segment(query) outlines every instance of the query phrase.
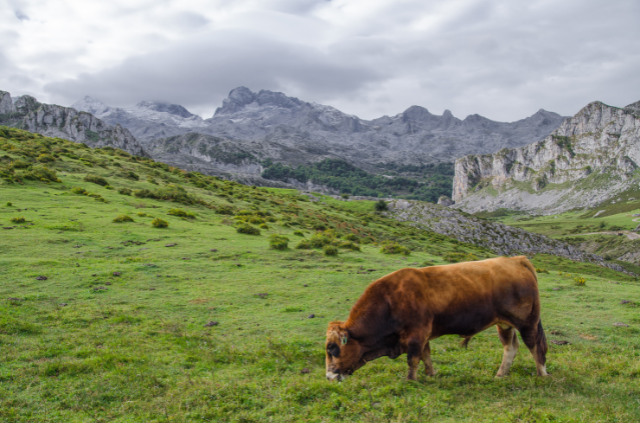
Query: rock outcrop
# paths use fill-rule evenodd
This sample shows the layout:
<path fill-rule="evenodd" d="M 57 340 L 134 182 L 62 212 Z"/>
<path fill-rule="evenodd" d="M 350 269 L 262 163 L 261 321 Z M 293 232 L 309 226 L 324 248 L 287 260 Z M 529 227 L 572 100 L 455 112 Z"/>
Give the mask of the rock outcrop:
<path fill-rule="evenodd" d="M 541 110 L 529 118 L 510 123 L 495 122 L 477 115 L 472 115 L 461 121 L 446 110 L 442 116 L 434 115 L 423 107 L 413 106 L 398 115 L 366 120 L 342 112 L 332 107 L 303 101 L 278 92 L 263 90 L 255 93 L 244 87 L 233 89 L 210 119 L 203 120 L 177 105 L 160 105 L 143 102 L 134 107 L 125 109 L 112 108 L 94 99 L 87 97 L 72 107 L 87 111 L 112 124 L 118 123 L 127 128 L 154 154 L 161 154 L 161 146 L 169 147 L 169 143 L 155 143 L 159 139 L 192 132 L 214 136 L 210 139 L 213 149 L 216 145 L 215 137 L 233 140 L 238 149 L 251 153 L 258 161 L 267 159 L 293 166 L 315 162 L 328 158 L 340 158 L 371 172 L 380 172 L 386 163 L 411 164 L 424 164 L 451 161 L 466 154 L 494 152 L 502 148 L 520 146 L 543 138 L 559 125 L 564 118 L 554 113 Z M 203 138 L 199 145 L 209 142 Z"/>
<path fill-rule="evenodd" d="M 592 102 L 573 117 L 566 120 L 554 131 L 542 140 L 516 149 L 503 149 L 494 154 L 466 156 L 456 160 L 453 190 L 453 199 L 458 207 L 469 212 L 497 210 L 501 208 L 546 213 L 558 213 L 572 208 L 593 206 L 636 185 L 640 180 L 637 170 L 640 163 L 640 101 L 621 109 L 598 102 Z"/>
<path fill-rule="evenodd" d="M 499 255 L 529 254 L 551 254 L 577 261 L 583 261 L 595 263 L 619 271 L 627 272 L 622 266 L 604 261 L 602 257 L 582 251 L 566 243 L 548 237 L 498 223 L 492 222 L 461 213 L 460 211 L 433 204 L 407 200 L 393 200 L 388 203 L 388 215 L 400 221 L 415 222 L 416 227 L 452 237 L 459 241 L 481 246 L 490 250 Z"/>
<path fill-rule="evenodd" d="M 91 147 L 98 147 L 109 146 L 121 149 L 135 155 L 146 157 L 147 153 L 128 130 L 119 125 L 111 126 L 87 112 L 80 112 L 75 109 L 55 105 L 39 103 L 34 97 L 28 96 L 17 97 L 13 102 L 9 93 L 0 90 L 0 124 L 12 126 L 32 132 L 39 133 L 47 136 L 63 138 L 71 141 L 84 143 Z"/>

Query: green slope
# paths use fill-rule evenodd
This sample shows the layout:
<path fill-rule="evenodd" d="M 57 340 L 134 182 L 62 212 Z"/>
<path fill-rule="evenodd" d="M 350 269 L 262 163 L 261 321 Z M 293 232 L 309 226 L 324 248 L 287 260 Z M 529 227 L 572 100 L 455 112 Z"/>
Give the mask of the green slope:
<path fill-rule="evenodd" d="M 545 256 L 536 257 L 533 263 L 550 271 L 540 275 L 544 325 L 550 340 L 569 340 L 569 346 L 551 345 L 548 359 L 549 379 L 531 377 L 536 366 L 524 347 L 517 357 L 510 377 L 495 380 L 502 350 L 493 330 L 478 335 L 467 350 L 458 349 L 459 338 L 445 337 L 432 342 L 433 356 L 438 376 L 407 383 L 405 360 L 380 359 L 368 364 L 344 383 L 328 383 L 324 377 L 323 334 L 330 319 L 344 319 L 354 301 L 372 280 L 402 267 L 443 264 L 450 253 L 490 257 L 486 251 L 379 216 L 373 212 L 373 202 L 341 202 L 325 197 L 313 204 L 296 191 L 254 188 L 170 167 L 108 148 L 93 150 L 66 141 L 0 128 L 0 228 L 0 248 L 0 421 L 14 422 L 325 421 L 632 421 L 640 419 L 638 379 L 640 375 L 637 302 L 640 287 L 628 277 L 596 266 Z M 295 249 L 300 240 L 318 239 L 317 230 L 340 250 L 338 256 L 326 256 L 321 248 Z M 381 254 L 383 242 L 396 242 L 412 250 L 410 256 Z M 271 234 L 289 237 L 289 249 L 277 250 L 268 247 Z M 260 230 L 260 235 L 239 234 L 236 229 L 245 224 Z M 168 228 L 156 229 L 150 224 L 155 217 L 169 222 Z M 113 223 L 119 215 L 131 216 L 133 222 Z M 575 277 L 585 277 L 587 286 L 574 286 Z M 629 327 L 613 327 L 613 322 L 625 322 Z"/>

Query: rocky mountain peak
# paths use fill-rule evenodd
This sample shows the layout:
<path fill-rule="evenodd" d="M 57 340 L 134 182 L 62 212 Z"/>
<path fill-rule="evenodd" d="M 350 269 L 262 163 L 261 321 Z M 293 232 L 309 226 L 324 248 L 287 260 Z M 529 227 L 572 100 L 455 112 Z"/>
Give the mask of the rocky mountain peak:
<path fill-rule="evenodd" d="M 134 106 L 137 108 L 147 109 L 153 111 L 159 112 L 163 112 L 178 116 L 184 118 L 189 118 L 195 116 L 195 115 L 191 113 L 184 107 L 180 105 L 163 102 L 155 102 L 143 101 Z"/>
<path fill-rule="evenodd" d="M 76 102 L 71 105 L 71 107 L 77 110 L 87 112 L 99 117 L 104 114 L 109 112 L 112 109 L 104 103 L 98 99 L 86 95 L 83 99 Z"/>
<path fill-rule="evenodd" d="M 251 90 L 243 86 L 231 90 L 227 98 L 223 100 L 223 105 L 215 110 L 214 117 L 222 115 L 230 115 L 241 111 L 254 102 L 257 107 L 273 107 L 291 109 L 306 105 L 310 105 L 294 97 L 289 97 L 283 93 L 266 90 L 261 90 L 257 93 L 252 92 Z"/>
<path fill-rule="evenodd" d="M 640 101 L 638 101 L 625 106 L 624 110 L 633 114 L 637 116 L 640 116 Z"/>
<path fill-rule="evenodd" d="M 27 95 L 23 95 L 15 98 L 13 105 L 14 109 L 17 113 L 24 114 L 37 110 L 40 106 L 40 104 L 35 97 Z"/>

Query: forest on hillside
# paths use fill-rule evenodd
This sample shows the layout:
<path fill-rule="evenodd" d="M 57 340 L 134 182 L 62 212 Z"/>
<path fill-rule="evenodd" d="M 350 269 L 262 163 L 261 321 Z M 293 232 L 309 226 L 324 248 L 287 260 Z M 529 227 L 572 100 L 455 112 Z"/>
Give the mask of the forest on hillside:
<path fill-rule="evenodd" d="M 286 181 L 292 179 L 304 183 L 308 181 L 337 190 L 341 193 L 358 196 L 385 197 L 394 197 L 433 202 L 436 202 L 441 195 L 451 196 L 454 168 L 453 163 L 446 163 L 415 165 L 404 165 L 386 164 L 382 166 L 386 170 L 384 175 L 373 174 L 365 171 L 341 159 L 327 159 L 308 165 L 300 165 L 295 168 L 268 160 L 264 163 L 265 169 L 262 174 L 263 178 L 273 180 Z"/>

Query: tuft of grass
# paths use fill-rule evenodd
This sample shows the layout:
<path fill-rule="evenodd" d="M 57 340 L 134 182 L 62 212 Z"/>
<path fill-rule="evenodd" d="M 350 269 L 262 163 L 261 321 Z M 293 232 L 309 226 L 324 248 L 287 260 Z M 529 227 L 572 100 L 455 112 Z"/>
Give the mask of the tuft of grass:
<path fill-rule="evenodd" d="M 94 174 L 87 174 L 84 179 L 84 181 L 96 184 L 104 187 L 109 186 L 109 182 L 104 178 L 98 175 Z"/>
<path fill-rule="evenodd" d="M 134 222 L 133 218 L 129 217 L 131 216 L 126 215 L 122 214 L 124 215 L 120 215 L 113 219 L 114 224 L 115 223 Z"/>
<path fill-rule="evenodd" d="M 380 251 L 381 253 L 386 254 L 393 254 L 410 255 L 411 251 L 407 248 L 401 245 L 396 242 L 384 242 Z"/>
<path fill-rule="evenodd" d="M 329 245 L 328 245 L 323 248 L 323 250 L 324 254 L 328 256 L 336 256 L 339 254 L 339 250 L 335 246 Z"/>
<path fill-rule="evenodd" d="M 170 215 L 176 216 L 188 219 L 194 219 L 197 217 L 194 213 L 177 208 L 174 208 L 169 210 L 167 214 Z"/>
<path fill-rule="evenodd" d="M 271 249 L 280 250 L 284 250 L 288 248 L 288 246 L 289 238 L 285 236 L 276 234 L 272 234 L 269 238 L 269 242 L 270 246 Z"/>
<path fill-rule="evenodd" d="M 159 218 L 156 218 L 152 220 L 151 225 L 156 228 L 167 228 L 169 225 L 169 223 Z"/>
<path fill-rule="evenodd" d="M 23 217 L 14 217 L 9 220 L 13 223 L 25 223 L 26 221 L 27 220 Z"/>
<path fill-rule="evenodd" d="M 477 256 L 471 253 L 457 252 L 451 252 L 443 255 L 443 260 L 453 263 L 479 260 Z"/>
<path fill-rule="evenodd" d="M 237 227 L 236 231 L 239 233 L 253 235 L 260 235 L 260 232 L 261 233 L 259 229 L 252 226 L 250 224 L 244 223 Z"/>

